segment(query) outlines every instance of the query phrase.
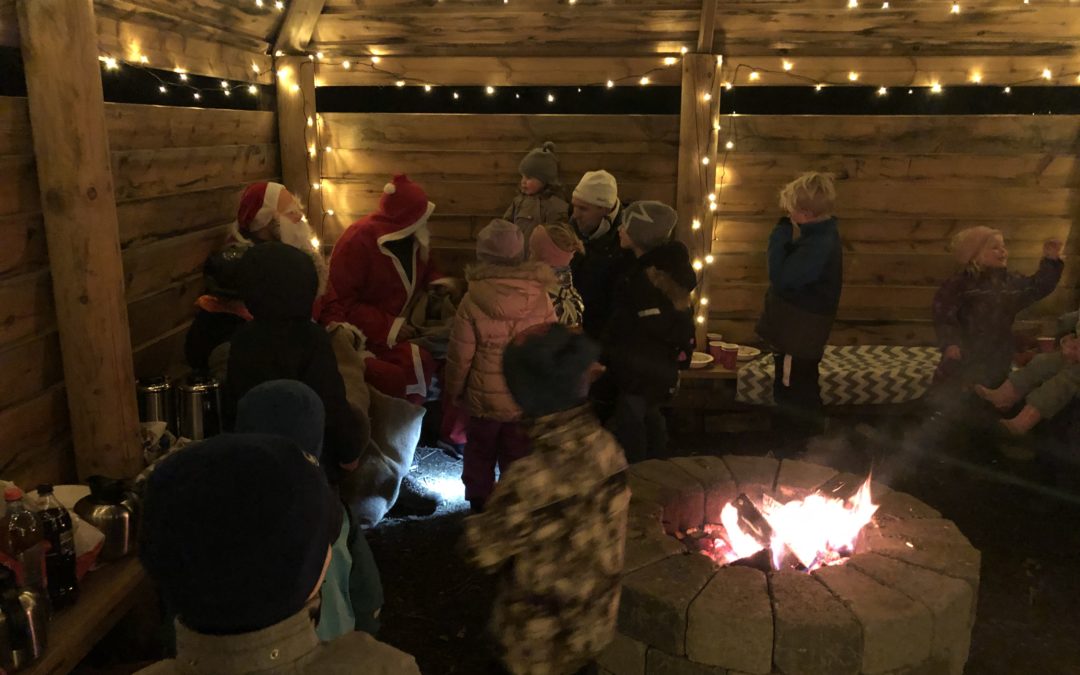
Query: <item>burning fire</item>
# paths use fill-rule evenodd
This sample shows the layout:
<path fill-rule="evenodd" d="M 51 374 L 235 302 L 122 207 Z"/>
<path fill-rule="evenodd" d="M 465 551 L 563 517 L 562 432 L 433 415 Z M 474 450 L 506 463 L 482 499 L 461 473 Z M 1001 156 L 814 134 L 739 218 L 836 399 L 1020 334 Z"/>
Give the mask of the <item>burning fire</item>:
<path fill-rule="evenodd" d="M 782 503 L 769 495 L 763 495 L 761 504 L 754 504 L 744 495 L 723 507 L 720 525 L 708 525 L 703 529 L 712 542 L 703 546 L 703 552 L 724 565 L 756 555 L 768 547 L 772 569 L 781 569 L 794 562 L 809 571 L 828 565 L 840 564 L 851 553 L 861 529 L 870 522 L 878 506 L 872 502 L 869 477 L 853 495 L 845 499 L 831 497 L 819 491 L 799 500 Z"/>

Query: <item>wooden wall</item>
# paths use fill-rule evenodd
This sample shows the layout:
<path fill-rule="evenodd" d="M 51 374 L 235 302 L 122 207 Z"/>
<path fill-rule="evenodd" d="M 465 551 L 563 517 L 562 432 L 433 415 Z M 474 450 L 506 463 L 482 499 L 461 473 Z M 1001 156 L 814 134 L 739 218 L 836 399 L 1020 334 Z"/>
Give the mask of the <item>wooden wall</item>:
<path fill-rule="evenodd" d="M 980 223 L 1003 230 L 1011 254 L 1010 269 L 1030 274 L 1038 264 L 1043 240 L 1053 236 L 1068 241 L 1069 262 L 1060 288 L 1030 314 L 1037 315 L 1075 309 L 1080 268 L 1075 262 L 1080 250 L 1080 116 L 759 116 L 724 117 L 721 140 L 736 139 L 736 146 L 718 168 L 719 212 L 712 247 L 717 259 L 710 269 L 710 326 L 737 340 L 750 339 L 767 283 L 764 245 L 778 215 L 778 189 L 804 170 L 828 170 L 838 175 L 838 212 L 845 249 L 845 286 L 833 343 L 868 342 L 898 344 L 931 343 L 930 302 L 937 287 L 956 267 L 946 248 L 954 232 Z"/>
<path fill-rule="evenodd" d="M 526 152 L 547 140 L 556 141 L 563 181 L 569 193 L 585 171 L 604 168 L 617 175 L 624 200 L 657 199 L 674 204 L 679 133 L 677 116 L 378 114 L 327 113 L 321 116 L 321 143 L 334 149 L 322 155 L 324 208 L 335 211 L 326 221 L 326 238 L 332 242 L 353 220 L 375 208 L 384 185 L 392 174 L 403 172 L 424 186 L 436 207 L 431 224 L 435 254 L 450 271 L 459 272 L 465 263 L 474 259 L 475 233 L 494 217 L 501 217 L 517 192 L 519 163 Z"/>
<path fill-rule="evenodd" d="M 227 224 L 234 219 L 240 192 L 248 181 L 276 178 L 279 174 L 274 113 L 107 104 L 106 109 L 123 252 L 130 327 L 137 375 L 157 374 L 182 361 L 183 336 L 194 312 L 194 301 L 202 291 L 201 266 L 207 255 L 220 246 Z M 30 486 L 42 481 L 65 481 L 74 477 L 62 369 L 26 103 L 25 98 L 0 98 L 0 162 L 6 179 L 0 186 L 0 476 Z"/>

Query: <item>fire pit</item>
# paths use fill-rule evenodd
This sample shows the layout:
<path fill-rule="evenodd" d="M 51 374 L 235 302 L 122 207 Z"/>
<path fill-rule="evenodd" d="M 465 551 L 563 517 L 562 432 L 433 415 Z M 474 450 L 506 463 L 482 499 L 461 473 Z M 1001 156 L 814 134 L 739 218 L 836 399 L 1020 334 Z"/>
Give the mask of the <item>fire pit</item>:
<path fill-rule="evenodd" d="M 961 674 L 967 658 L 978 586 L 980 555 L 954 525 L 925 503 L 866 479 L 805 462 L 749 457 L 728 456 L 652 460 L 630 467 L 631 507 L 618 635 L 600 660 L 602 671 L 616 675 L 663 675 L 686 672 L 695 675 L 838 675 Z"/>

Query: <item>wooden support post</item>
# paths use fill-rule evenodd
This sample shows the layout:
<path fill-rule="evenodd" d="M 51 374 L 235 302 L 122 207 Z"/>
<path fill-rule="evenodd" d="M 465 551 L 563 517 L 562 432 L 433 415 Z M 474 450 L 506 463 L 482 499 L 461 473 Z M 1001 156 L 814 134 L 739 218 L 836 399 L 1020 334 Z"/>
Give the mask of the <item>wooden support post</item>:
<path fill-rule="evenodd" d="M 680 123 L 680 144 L 678 165 L 677 208 L 680 218 L 679 237 L 689 248 L 692 260 L 701 264 L 695 310 L 696 332 L 699 349 L 707 350 L 706 340 L 708 309 L 700 300 L 707 297 L 707 270 L 706 257 L 711 253 L 713 213 L 709 208 L 709 195 L 715 192 L 717 137 L 714 127 L 718 121 L 719 99 L 719 58 L 710 54 L 688 54 L 683 57 Z"/>
<path fill-rule="evenodd" d="M 102 474 L 114 477 L 133 477 L 141 467 L 141 448 L 116 207 L 114 195 L 92 0 L 20 0 L 18 6 L 21 41 L 32 131 L 77 468 L 80 477 Z"/>
<path fill-rule="evenodd" d="M 304 50 L 310 41 L 317 21 L 323 10 L 326 0 L 290 0 L 286 9 L 286 13 L 274 44 L 274 52 L 296 53 Z"/>
<path fill-rule="evenodd" d="M 715 31 L 715 17 L 718 0 L 702 0 L 702 9 L 700 18 L 697 48 L 697 52 L 701 54 L 708 54 L 713 52 L 713 46 Z"/>
<path fill-rule="evenodd" d="M 315 63 L 306 57 L 296 56 L 286 56 L 275 59 L 275 70 L 277 74 L 277 104 L 279 139 L 283 183 L 290 192 L 305 204 L 309 221 L 320 238 L 325 238 L 322 226 L 323 214 L 321 191 L 312 186 L 322 186 L 319 156 L 325 151 L 319 144 L 319 140 L 314 81 Z"/>

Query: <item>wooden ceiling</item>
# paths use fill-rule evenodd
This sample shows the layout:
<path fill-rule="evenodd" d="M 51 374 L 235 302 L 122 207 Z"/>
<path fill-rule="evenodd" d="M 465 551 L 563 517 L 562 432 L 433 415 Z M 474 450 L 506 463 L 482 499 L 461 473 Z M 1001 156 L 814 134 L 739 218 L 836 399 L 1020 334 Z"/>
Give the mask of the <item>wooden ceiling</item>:
<path fill-rule="evenodd" d="M 310 46 L 328 54 L 530 56 L 640 55 L 677 52 L 682 46 L 695 47 L 701 15 L 702 0 L 521 0 L 347 0 L 327 0 Z M 885 10 L 881 0 L 858 0 L 858 7 L 848 8 L 849 0 L 717 0 L 713 52 L 729 57 L 785 54 L 825 56 L 848 55 L 906 56 L 911 55 L 1073 55 L 1080 43 L 1080 1 L 1055 0 L 959 0 L 959 13 L 953 13 L 951 0 L 891 0 Z"/>

